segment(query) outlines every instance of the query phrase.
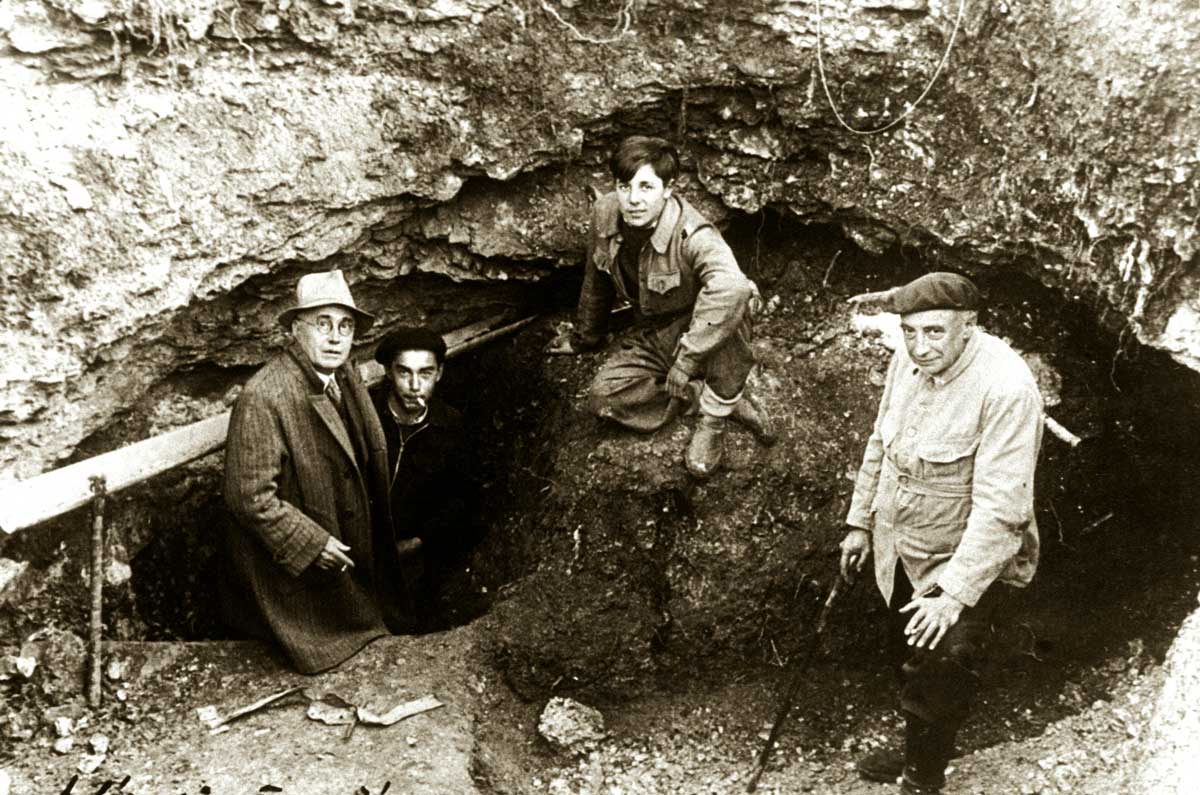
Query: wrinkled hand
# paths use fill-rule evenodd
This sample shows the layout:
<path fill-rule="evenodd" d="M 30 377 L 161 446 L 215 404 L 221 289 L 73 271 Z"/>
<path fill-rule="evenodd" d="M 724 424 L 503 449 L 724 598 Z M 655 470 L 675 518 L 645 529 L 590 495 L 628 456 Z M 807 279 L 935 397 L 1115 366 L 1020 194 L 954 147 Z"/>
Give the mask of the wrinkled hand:
<path fill-rule="evenodd" d="M 406 539 L 402 539 L 396 543 L 397 554 L 401 558 L 405 558 L 415 553 L 421 549 L 423 545 L 423 541 L 419 536 Z"/>
<path fill-rule="evenodd" d="M 334 537 L 330 536 L 315 562 L 318 569 L 329 570 L 339 567 L 343 572 L 348 568 L 353 568 L 355 564 L 347 554 L 351 548 Z"/>
<path fill-rule="evenodd" d="M 671 397 L 687 400 L 689 397 L 688 384 L 691 379 L 690 375 L 676 365 L 669 370 L 666 381 L 666 390 Z"/>
<path fill-rule="evenodd" d="M 850 305 L 878 304 L 882 303 L 890 299 L 894 292 L 894 288 L 889 290 L 861 293 L 850 297 L 847 301 Z"/>
<path fill-rule="evenodd" d="M 851 527 L 841 543 L 840 571 L 843 579 L 848 582 L 853 582 L 862 570 L 870 552 L 871 534 L 864 530 Z"/>
<path fill-rule="evenodd" d="M 914 645 L 920 648 L 934 649 L 947 632 L 958 620 L 965 605 L 949 594 L 942 593 L 935 597 L 917 597 L 900 609 L 901 613 L 913 612 L 905 630 L 908 645 Z"/>

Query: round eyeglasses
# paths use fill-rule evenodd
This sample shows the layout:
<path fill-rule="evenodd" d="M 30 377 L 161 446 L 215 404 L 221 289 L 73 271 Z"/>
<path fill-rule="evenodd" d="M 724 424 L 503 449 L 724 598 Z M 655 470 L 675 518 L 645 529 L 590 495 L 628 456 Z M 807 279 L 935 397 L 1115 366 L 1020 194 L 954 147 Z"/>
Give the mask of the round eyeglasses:
<path fill-rule="evenodd" d="M 332 318 L 322 315 L 314 321 L 307 320 L 303 318 L 295 318 L 305 324 L 314 327 L 321 333 L 325 335 L 330 335 L 336 327 L 339 336 L 351 336 L 355 333 L 356 325 L 355 320 L 351 318 L 344 318 L 335 325 Z"/>

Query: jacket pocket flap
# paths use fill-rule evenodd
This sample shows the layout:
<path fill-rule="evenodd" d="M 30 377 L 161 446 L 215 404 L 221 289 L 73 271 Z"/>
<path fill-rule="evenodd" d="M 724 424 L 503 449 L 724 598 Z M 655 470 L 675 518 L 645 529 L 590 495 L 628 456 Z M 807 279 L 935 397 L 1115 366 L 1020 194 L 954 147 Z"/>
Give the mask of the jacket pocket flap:
<path fill-rule="evenodd" d="M 966 438 L 962 439 L 946 439 L 921 443 L 917 449 L 917 456 L 926 461 L 934 463 L 950 463 L 972 455 L 978 447 L 979 441 L 973 438 Z"/>
<path fill-rule="evenodd" d="M 647 288 L 653 292 L 660 293 L 665 293 L 672 289 L 679 286 L 681 282 L 681 275 L 679 271 L 672 271 L 670 272 L 649 274 L 647 278 Z"/>

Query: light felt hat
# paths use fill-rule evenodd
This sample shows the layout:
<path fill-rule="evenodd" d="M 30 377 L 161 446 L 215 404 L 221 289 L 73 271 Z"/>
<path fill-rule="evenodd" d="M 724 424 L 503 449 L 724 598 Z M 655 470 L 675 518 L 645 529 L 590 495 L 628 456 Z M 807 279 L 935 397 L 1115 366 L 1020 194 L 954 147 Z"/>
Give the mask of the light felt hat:
<path fill-rule="evenodd" d="M 300 278 L 296 286 L 296 302 L 294 306 L 282 312 L 277 321 L 286 329 L 290 329 L 294 317 L 298 312 L 323 306 L 336 305 L 351 311 L 355 316 L 357 325 L 356 334 L 366 333 L 376 321 L 374 316 L 357 308 L 347 283 L 341 271 L 336 269 L 331 271 L 307 274 Z"/>

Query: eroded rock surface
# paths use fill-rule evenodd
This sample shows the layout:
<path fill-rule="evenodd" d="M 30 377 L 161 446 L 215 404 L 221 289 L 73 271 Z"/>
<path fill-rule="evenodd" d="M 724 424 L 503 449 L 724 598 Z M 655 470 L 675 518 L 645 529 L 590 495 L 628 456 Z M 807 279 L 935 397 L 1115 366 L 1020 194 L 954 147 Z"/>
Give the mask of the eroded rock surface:
<path fill-rule="evenodd" d="M 1184 624 L 1166 660 L 1163 686 L 1154 698 L 1152 710 L 1144 727 L 1145 737 L 1138 749 L 1137 765 L 1127 784 L 1131 791 L 1171 795 L 1181 795 L 1195 786 L 1197 773 L 1196 761 L 1200 746 L 1200 675 L 1200 612 L 1193 614 Z"/>
<path fill-rule="evenodd" d="M 868 250 L 918 245 L 966 266 L 1018 268 L 1092 304 L 1098 313 L 1196 368 L 1199 355 L 1196 302 L 1198 85 L 1195 62 L 1200 12 L 1184 0 L 1123 5 L 1087 0 L 1041 5 L 967 2 L 960 27 L 956 2 L 830 0 L 820 5 L 826 79 L 844 119 L 859 129 L 881 126 L 915 103 L 955 33 L 955 47 L 929 95 L 904 123 L 879 136 L 851 135 L 831 114 L 815 59 L 818 5 L 686 2 L 504 3 L 486 0 L 333 4 L 207 0 L 190 3 L 18 0 L 0 15 L 4 153 L 0 155 L 4 304 L 3 468 L 9 477 L 41 472 L 123 411 L 155 412 L 155 384 L 177 385 L 195 368 L 213 366 L 208 378 L 232 386 L 280 339 L 273 322 L 299 272 L 341 265 L 385 324 L 412 311 L 450 325 L 487 303 L 513 302 L 515 293 L 485 289 L 503 279 L 527 281 L 580 260 L 587 185 L 606 185 L 602 157 L 618 136 L 637 129 L 680 137 L 686 156 L 684 190 L 713 215 L 772 207 L 812 221 L 835 221 Z M 622 18 L 630 22 L 624 35 L 609 36 Z"/>

